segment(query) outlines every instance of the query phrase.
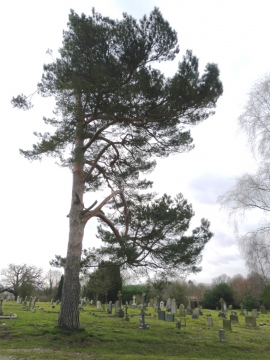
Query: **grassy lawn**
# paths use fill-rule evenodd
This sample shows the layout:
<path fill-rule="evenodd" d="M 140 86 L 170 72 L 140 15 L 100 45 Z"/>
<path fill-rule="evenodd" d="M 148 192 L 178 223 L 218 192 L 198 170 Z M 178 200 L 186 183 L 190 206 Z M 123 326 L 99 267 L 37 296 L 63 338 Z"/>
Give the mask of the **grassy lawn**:
<path fill-rule="evenodd" d="M 4 314 L 17 313 L 17 319 L 0 319 L 0 359 L 77 359 L 87 359 L 114 360 L 119 359 L 130 360 L 189 359 L 198 360 L 221 359 L 225 360 L 270 359 L 270 314 L 259 314 L 256 328 L 246 327 L 244 316 L 239 316 L 239 324 L 232 324 L 232 331 L 226 330 L 226 341 L 220 342 L 218 334 L 218 330 L 223 327 L 223 321 L 218 316 L 218 312 L 209 310 L 203 310 L 203 316 L 193 320 L 188 314 L 185 328 L 177 329 L 175 323 L 158 320 L 157 316 L 153 309 L 148 309 L 146 313 L 152 315 L 144 319 L 150 327 L 146 330 L 139 328 L 140 311 L 136 309 L 129 309 L 130 320 L 126 321 L 108 314 L 102 310 L 85 306 L 80 317 L 81 325 L 84 331 L 74 332 L 61 330 L 55 327 L 58 314 L 59 306 L 52 310 L 51 303 L 38 303 L 44 310 L 37 308 L 35 313 L 23 309 L 21 304 L 10 302 L 3 302 L 3 308 Z M 207 326 L 206 315 L 211 313 L 213 320 L 213 327 Z M 259 326 L 260 322 L 267 326 Z"/>

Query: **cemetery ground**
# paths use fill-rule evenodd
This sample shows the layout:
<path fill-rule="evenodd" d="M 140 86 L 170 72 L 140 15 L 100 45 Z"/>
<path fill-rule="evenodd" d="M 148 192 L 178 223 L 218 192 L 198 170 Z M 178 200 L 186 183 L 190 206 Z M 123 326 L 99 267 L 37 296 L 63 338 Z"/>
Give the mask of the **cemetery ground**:
<path fill-rule="evenodd" d="M 236 310 L 238 314 L 239 323 L 231 323 L 232 330 L 226 330 L 225 341 L 220 341 L 219 334 L 219 329 L 223 328 L 223 319 L 218 316 L 219 311 L 202 310 L 203 314 L 197 319 L 192 319 L 192 315 L 186 315 L 186 327 L 181 317 L 182 325 L 180 329 L 176 327 L 176 321 L 180 319 L 177 315 L 174 322 L 159 320 L 157 314 L 153 308 L 145 309 L 145 321 L 150 329 L 139 329 L 140 310 L 128 308 L 129 321 L 114 316 L 114 309 L 112 314 L 108 314 L 105 310 L 90 306 L 84 306 L 84 310 L 80 314 L 80 320 L 83 330 L 75 332 L 60 329 L 55 326 L 58 317 L 59 305 L 52 309 L 51 303 L 38 303 L 35 312 L 23 309 L 22 305 L 15 302 L 3 302 L 3 308 L 4 315 L 12 313 L 17 314 L 17 318 L 0 319 L 0 359 L 10 360 L 17 359 L 52 359 L 56 360 L 77 359 L 123 360 L 196 359 L 204 360 L 215 359 L 235 359 L 239 360 L 254 359 L 270 359 L 270 314 L 258 314 L 255 327 L 245 325 L 245 316 L 239 315 L 240 311 Z M 213 326 L 209 326 L 208 318 L 210 313 L 213 320 Z"/>

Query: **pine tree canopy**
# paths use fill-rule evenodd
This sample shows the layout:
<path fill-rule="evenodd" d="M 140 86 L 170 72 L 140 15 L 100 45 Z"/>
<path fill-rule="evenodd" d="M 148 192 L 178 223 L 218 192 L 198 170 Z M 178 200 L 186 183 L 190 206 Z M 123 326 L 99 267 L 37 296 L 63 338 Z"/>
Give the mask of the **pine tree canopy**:
<path fill-rule="evenodd" d="M 214 113 L 216 103 L 223 90 L 217 64 L 207 63 L 203 74 L 199 74 L 199 60 L 191 51 L 187 51 L 173 76 L 167 78 L 158 68 L 159 63 L 174 60 L 179 52 L 177 34 L 163 17 L 157 7 L 150 14 L 138 21 L 124 13 L 122 20 L 113 20 L 93 11 L 91 16 L 79 15 L 72 10 L 69 16 L 68 29 L 63 32 L 63 42 L 57 59 L 46 65 L 36 91 L 43 97 L 55 97 L 56 105 L 53 118 L 44 118 L 45 123 L 56 129 L 53 133 L 35 133 L 39 141 L 29 151 L 19 150 L 29 160 L 40 159 L 45 155 L 59 158 L 63 166 L 69 166 L 77 180 L 73 192 L 73 203 L 78 207 L 70 212 L 70 216 L 85 224 L 93 217 L 99 218 L 98 236 L 105 245 L 96 251 L 96 256 L 119 264 L 153 269 L 160 268 L 171 270 L 176 269 L 198 271 L 197 265 L 204 245 L 212 236 L 208 221 L 203 219 L 200 226 L 189 235 L 185 235 L 194 214 L 192 208 L 180 193 L 175 199 L 165 195 L 159 199 L 145 191 L 153 184 L 141 176 L 153 170 L 156 164 L 156 158 L 191 150 L 193 145 L 189 127 L 205 120 Z M 107 197 L 99 204 L 95 202 L 89 207 L 83 204 L 83 196 L 77 189 L 82 185 L 84 193 L 108 189 Z M 14 106 L 28 110 L 32 105 L 23 94 L 11 100 Z"/>

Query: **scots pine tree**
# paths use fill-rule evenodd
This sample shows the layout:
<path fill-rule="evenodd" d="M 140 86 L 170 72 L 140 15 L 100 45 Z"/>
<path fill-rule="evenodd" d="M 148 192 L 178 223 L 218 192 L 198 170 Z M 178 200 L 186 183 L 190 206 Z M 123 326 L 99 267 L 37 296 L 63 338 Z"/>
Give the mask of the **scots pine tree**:
<path fill-rule="evenodd" d="M 67 30 L 63 34 L 63 42 L 59 52 L 59 58 L 44 66 L 44 73 L 36 91 L 42 96 L 52 96 L 56 99 L 55 118 L 43 118 L 46 123 L 56 128 L 52 133 L 36 134 L 39 139 L 30 151 L 20 151 L 28 159 L 41 159 L 44 155 L 58 157 L 64 166 L 69 166 L 73 177 L 71 207 L 68 217 L 70 229 L 60 314 L 58 320 L 58 326 L 73 329 L 80 328 L 78 307 L 80 290 L 79 276 L 81 265 L 82 245 L 85 225 L 91 218 L 99 218 L 98 235 L 104 244 L 93 257 L 111 261 L 120 265 L 143 267 L 150 269 L 164 268 L 170 270 L 179 268 L 194 271 L 198 270 L 197 263 L 205 243 L 210 239 L 209 222 L 205 219 L 189 236 L 185 235 L 194 211 L 180 193 L 174 200 L 165 195 L 159 199 L 145 191 L 153 184 L 141 176 L 155 168 L 157 158 L 188 151 L 193 148 L 191 135 L 187 127 L 199 123 L 212 115 L 217 101 L 222 92 L 222 85 L 219 79 L 219 70 L 215 64 L 207 64 L 204 73 L 200 76 L 198 60 L 191 51 L 187 51 L 174 76 L 167 78 L 155 65 L 161 62 L 174 60 L 179 51 L 176 33 L 164 19 L 157 8 L 139 21 L 124 13 L 122 20 L 113 20 L 93 11 L 91 16 L 79 15 L 71 10 Z M 108 191 L 100 203 L 95 201 L 91 204 L 84 204 L 84 194 L 102 189 Z M 32 107 L 26 96 L 20 95 L 12 100 L 14 106 L 27 109 Z"/>

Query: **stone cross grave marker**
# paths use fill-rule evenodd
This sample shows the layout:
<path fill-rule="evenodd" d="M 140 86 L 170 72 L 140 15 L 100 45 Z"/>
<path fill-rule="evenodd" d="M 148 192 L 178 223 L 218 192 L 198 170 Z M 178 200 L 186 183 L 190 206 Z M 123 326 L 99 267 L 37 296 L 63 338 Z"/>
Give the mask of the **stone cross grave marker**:
<path fill-rule="evenodd" d="M 149 327 L 145 321 L 144 303 L 145 301 L 145 295 L 143 292 L 142 297 L 142 302 L 141 313 L 140 324 L 139 328 L 142 329 L 149 329 Z"/>

